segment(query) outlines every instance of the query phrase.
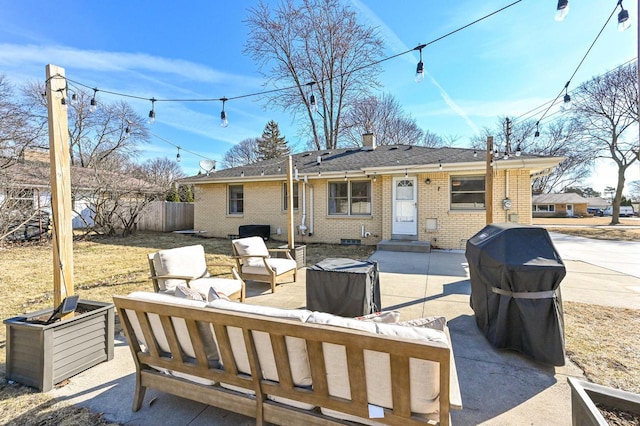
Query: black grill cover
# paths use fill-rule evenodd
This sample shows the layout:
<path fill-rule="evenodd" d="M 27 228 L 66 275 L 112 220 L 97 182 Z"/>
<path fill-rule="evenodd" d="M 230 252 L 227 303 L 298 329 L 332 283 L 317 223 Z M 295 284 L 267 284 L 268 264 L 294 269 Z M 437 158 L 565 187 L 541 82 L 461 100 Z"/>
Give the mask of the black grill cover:
<path fill-rule="evenodd" d="M 493 224 L 485 227 L 467 242 L 465 254 L 469 265 L 471 286 L 471 306 L 475 313 L 477 325 L 495 347 L 520 351 L 543 363 L 560 366 L 565 363 L 564 326 L 562 304 L 559 285 L 566 274 L 565 267 L 548 234 L 544 228 L 513 224 Z"/>

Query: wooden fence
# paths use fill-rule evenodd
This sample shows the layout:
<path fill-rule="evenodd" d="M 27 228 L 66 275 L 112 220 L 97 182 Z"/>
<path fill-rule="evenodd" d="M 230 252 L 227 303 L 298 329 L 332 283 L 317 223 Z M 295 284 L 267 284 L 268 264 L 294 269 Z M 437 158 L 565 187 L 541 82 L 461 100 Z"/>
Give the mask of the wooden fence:
<path fill-rule="evenodd" d="M 194 226 L 194 203 L 180 202 L 155 201 L 149 204 L 140 216 L 137 227 L 138 230 L 149 230 L 163 232 L 170 232 L 178 230 L 191 230 Z"/>

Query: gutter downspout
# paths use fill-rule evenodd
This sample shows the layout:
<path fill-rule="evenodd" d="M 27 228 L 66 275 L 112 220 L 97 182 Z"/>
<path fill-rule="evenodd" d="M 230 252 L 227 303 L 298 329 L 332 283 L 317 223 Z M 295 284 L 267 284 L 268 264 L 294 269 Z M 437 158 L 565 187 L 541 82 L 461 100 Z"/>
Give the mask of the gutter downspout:
<path fill-rule="evenodd" d="M 307 228 L 305 224 L 306 220 L 306 187 L 308 180 L 307 176 L 305 175 L 302 186 L 302 211 L 301 224 L 299 228 L 301 235 L 305 235 Z"/>

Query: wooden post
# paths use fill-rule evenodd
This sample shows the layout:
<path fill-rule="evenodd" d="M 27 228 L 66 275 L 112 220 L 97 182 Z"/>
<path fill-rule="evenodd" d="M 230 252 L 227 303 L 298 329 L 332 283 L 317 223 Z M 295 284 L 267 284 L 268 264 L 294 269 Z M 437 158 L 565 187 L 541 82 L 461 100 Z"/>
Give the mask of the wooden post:
<path fill-rule="evenodd" d="M 46 68 L 46 87 L 50 152 L 51 198 L 51 207 L 53 219 L 53 237 L 52 241 L 53 251 L 54 306 L 58 306 L 63 298 L 73 294 L 74 290 L 73 276 L 72 219 L 70 164 L 70 157 L 67 106 L 62 104 L 62 97 L 67 98 L 65 72 L 63 68 L 49 64 Z M 64 317 L 73 316 L 73 312 Z"/>
<path fill-rule="evenodd" d="M 486 225 L 493 223 L 493 168 L 492 164 L 493 146 L 493 136 L 487 136 L 486 161 L 486 171 L 485 194 Z"/>
<path fill-rule="evenodd" d="M 290 155 L 288 156 L 287 179 L 287 193 L 288 197 L 287 201 L 288 209 L 288 248 L 292 251 L 294 248 L 294 232 L 295 228 L 294 226 L 293 203 L 294 198 L 293 191 L 293 171 L 292 156 Z"/>

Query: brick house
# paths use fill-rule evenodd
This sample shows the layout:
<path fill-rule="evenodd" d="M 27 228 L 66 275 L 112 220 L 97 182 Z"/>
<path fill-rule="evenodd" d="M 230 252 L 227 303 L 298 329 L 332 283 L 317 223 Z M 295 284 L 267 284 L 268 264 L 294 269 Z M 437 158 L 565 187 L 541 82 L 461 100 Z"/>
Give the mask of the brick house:
<path fill-rule="evenodd" d="M 342 243 L 374 245 L 382 240 L 399 239 L 429 242 L 433 248 L 450 249 L 463 249 L 468 238 L 486 225 L 485 192 L 486 152 L 472 149 L 450 148 L 433 148 L 405 145 L 375 146 L 375 137 L 365 137 L 362 147 L 303 152 L 292 155 L 294 167 L 294 200 L 295 242 Z M 277 240 L 287 241 L 287 158 L 278 158 L 186 178 L 180 182 L 195 186 L 195 231 L 205 231 L 209 237 L 227 237 L 238 234 L 239 225 L 270 224 L 271 236 Z M 526 155 L 496 161 L 493 167 L 493 222 L 508 222 L 531 223 L 531 180 L 536 174 L 549 173 L 563 158 Z"/>
<path fill-rule="evenodd" d="M 578 216 L 583 216 L 587 214 L 588 200 L 576 193 L 552 193 L 548 194 L 541 194 L 532 196 L 532 217 L 552 217 L 565 216 L 569 217 Z"/>

